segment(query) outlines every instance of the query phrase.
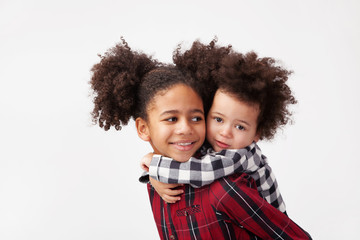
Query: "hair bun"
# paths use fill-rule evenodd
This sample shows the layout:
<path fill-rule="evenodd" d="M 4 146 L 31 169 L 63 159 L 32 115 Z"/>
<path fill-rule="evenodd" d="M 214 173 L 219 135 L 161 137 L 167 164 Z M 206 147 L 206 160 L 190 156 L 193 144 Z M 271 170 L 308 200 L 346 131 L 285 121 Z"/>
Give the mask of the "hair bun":
<path fill-rule="evenodd" d="M 94 65 L 91 70 L 93 73 L 90 83 L 92 89 L 95 96 L 93 101 L 95 105 L 92 114 L 93 122 L 106 130 L 113 126 L 120 131 L 122 126 L 127 125 L 135 110 L 137 90 L 139 85 L 144 75 L 148 72 L 157 67 L 158 62 L 145 54 L 140 52 L 132 51 L 125 40 L 121 38 L 122 42 L 111 48 L 103 55 L 99 55 L 101 61 Z"/>

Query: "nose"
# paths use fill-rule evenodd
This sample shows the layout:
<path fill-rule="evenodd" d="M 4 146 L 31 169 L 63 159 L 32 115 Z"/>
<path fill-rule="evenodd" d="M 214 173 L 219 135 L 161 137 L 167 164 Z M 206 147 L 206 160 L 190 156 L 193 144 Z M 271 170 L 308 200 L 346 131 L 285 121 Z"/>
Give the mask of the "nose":
<path fill-rule="evenodd" d="M 232 135 L 232 131 L 231 126 L 227 125 L 228 124 L 223 124 L 223 125 L 220 130 L 220 135 L 226 138 L 230 138 Z"/>
<path fill-rule="evenodd" d="M 184 119 L 180 120 L 179 120 L 177 124 L 176 133 L 178 134 L 187 135 L 192 133 L 192 129 L 193 130 L 191 125 L 188 120 Z"/>

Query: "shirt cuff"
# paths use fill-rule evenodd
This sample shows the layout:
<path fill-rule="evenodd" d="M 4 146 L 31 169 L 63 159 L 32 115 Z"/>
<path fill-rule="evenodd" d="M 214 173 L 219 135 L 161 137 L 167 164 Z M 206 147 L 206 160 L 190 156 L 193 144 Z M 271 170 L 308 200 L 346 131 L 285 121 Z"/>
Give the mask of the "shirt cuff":
<path fill-rule="evenodd" d="M 149 176 L 148 172 L 144 171 L 140 177 L 139 178 L 139 182 L 147 184 L 145 183 L 149 183 Z"/>
<path fill-rule="evenodd" d="M 149 169 L 149 173 L 150 177 L 151 177 L 156 180 L 159 181 L 158 170 L 158 168 L 160 164 L 162 156 L 157 154 L 154 154 L 151 161 Z"/>

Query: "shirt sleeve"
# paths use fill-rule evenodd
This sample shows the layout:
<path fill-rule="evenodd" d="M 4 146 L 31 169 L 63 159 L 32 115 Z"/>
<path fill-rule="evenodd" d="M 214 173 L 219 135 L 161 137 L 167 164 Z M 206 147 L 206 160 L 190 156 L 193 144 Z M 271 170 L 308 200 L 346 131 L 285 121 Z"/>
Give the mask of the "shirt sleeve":
<path fill-rule="evenodd" d="M 159 155 L 154 155 L 150 165 L 149 172 L 149 176 L 161 182 L 168 183 L 174 183 L 189 184 L 195 187 L 199 187 L 210 184 L 215 180 L 232 174 L 235 172 L 244 172 L 249 173 L 256 172 L 260 167 L 264 165 L 264 161 L 259 151 L 255 142 L 245 148 L 241 149 L 229 149 L 218 152 L 209 152 L 200 159 L 193 157 L 189 159 L 189 161 L 181 163 L 170 158 Z"/>
<path fill-rule="evenodd" d="M 149 176 L 148 172 L 144 171 L 140 177 L 139 178 L 139 182 L 147 184 L 148 182 L 149 184 Z"/>
<path fill-rule="evenodd" d="M 219 180 L 211 185 L 211 190 L 213 198 L 213 205 L 216 209 L 218 215 L 222 217 L 225 221 L 228 220 L 236 224 L 240 227 L 246 229 L 262 239 L 311 239 L 311 236 L 294 222 L 285 214 L 276 209 L 261 197 L 258 192 L 254 181 L 248 174 L 236 174 Z"/>

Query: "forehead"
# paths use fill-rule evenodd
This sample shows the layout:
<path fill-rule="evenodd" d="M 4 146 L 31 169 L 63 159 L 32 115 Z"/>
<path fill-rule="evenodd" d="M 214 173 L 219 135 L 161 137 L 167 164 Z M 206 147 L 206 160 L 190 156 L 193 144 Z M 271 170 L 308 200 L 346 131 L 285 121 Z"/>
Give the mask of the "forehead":
<path fill-rule="evenodd" d="M 239 99 L 233 95 L 226 92 L 221 91 L 217 91 L 214 98 L 213 104 L 211 108 L 211 112 L 216 112 L 230 118 L 238 119 L 250 121 L 251 120 L 257 120 L 260 110 L 258 104 L 249 103 L 245 101 Z"/>
<path fill-rule="evenodd" d="M 159 112 L 174 110 L 185 111 L 195 108 L 199 109 L 203 112 L 203 103 L 201 97 L 190 87 L 186 85 L 182 84 L 177 84 L 167 89 L 160 91 L 155 95 L 153 99 L 149 105 L 148 111 L 153 111 L 155 110 Z"/>
<path fill-rule="evenodd" d="M 239 104 L 244 106 L 248 106 L 249 108 L 260 109 L 260 105 L 258 103 L 254 102 L 250 102 L 240 98 L 242 97 L 233 93 L 220 89 L 218 89 L 215 94 L 213 104 L 215 103 L 222 104 L 220 103 L 227 104 L 231 104 L 231 103 L 235 104 Z"/>

